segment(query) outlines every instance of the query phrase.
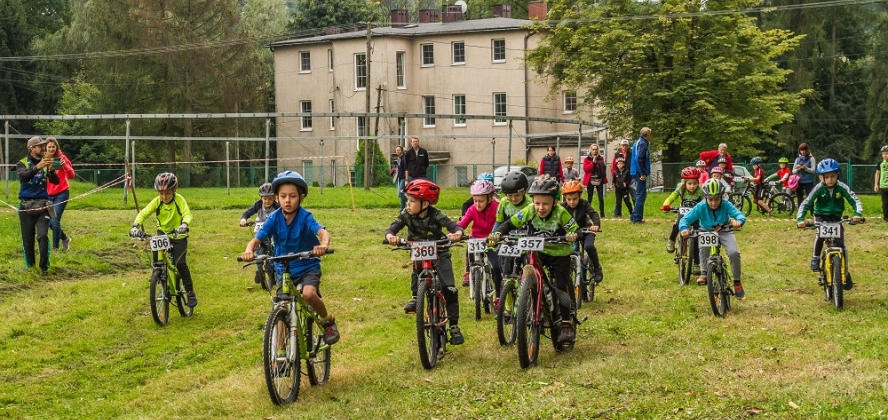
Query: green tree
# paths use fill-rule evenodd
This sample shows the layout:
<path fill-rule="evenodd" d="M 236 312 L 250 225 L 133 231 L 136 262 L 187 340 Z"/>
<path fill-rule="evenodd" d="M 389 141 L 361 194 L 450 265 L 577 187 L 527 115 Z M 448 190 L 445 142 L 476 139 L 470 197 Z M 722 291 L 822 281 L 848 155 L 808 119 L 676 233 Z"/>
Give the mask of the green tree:
<path fill-rule="evenodd" d="M 562 22 L 550 27 L 543 23 L 536 25 L 542 36 L 540 44 L 528 54 L 528 64 L 540 74 L 552 79 L 552 94 L 567 90 L 580 92 L 584 108 L 597 110 L 597 118 L 609 123 L 614 135 L 636 136 L 642 126 L 650 126 L 654 133 L 652 148 L 662 150 L 666 161 L 691 160 L 701 151 L 714 148 L 720 141 L 730 144 L 732 154 L 754 155 L 762 144 L 774 142 L 774 127 L 790 119 L 801 100 L 801 92 L 787 92 L 780 88 L 790 71 L 779 67 L 774 59 L 795 47 L 801 38 L 781 29 L 763 30 L 757 28 L 755 19 L 740 13 L 715 14 L 710 12 L 736 10 L 757 5 L 753 1 L 733 0 L 718 3 L 693 1 L 667 0 L 660 2 L 639 2 L 632 0 L 611 0 L 578 2 L 570 0 L 556 0 L 550 3 L 549 19 Z"/>
<path fill-rule="evenodd" d="M 365 22 L 378 22 L 384 20 L 376 3 L 372 3 L 367 0 L 296 0 L 296 10 L 292 16 L 291 31 L 299 31 L 334 26 L 353 25 Z"/>

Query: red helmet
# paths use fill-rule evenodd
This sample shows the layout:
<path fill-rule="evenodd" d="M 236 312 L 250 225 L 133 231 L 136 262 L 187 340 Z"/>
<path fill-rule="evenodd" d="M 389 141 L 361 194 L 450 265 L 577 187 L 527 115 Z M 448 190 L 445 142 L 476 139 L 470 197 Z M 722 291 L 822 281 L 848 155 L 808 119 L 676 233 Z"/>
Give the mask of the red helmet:
<path fill-rule="evenodd" d="M 428 201 L 432 205 L 437 204 L 440 192 L 440 188 L 432 182 L 424 179 L 418 179 L 409 182 L 405 188 L 405 194 L 420 200 Z"/>
<path fill-rule="evenodd" d="M 695 167 L 685 167 L 681 172 L 681 178 L 684 179 L 698 179 L 700 176 L 700 171 Z"/>

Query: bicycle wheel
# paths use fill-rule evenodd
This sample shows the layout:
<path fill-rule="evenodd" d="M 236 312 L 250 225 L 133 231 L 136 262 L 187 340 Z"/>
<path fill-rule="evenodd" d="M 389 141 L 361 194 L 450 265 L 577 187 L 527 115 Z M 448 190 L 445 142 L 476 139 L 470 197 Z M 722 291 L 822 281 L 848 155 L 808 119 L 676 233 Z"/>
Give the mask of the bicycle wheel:
<path fill-rule="evenodd" d="M 500 345 L 507 345 L 515 343 L 516 337 L 516 319 L 515 312 L 518 292 L 516 288 L 517 284 L 513 279 L 508 281 L 504 281 L 500 298 L 500 302 L 497 314 L 497 333 Z"/>
<path fill-rule="evenodd" d="M 324 336 L 324 330 L 317 325 L 314 318 L 306 318 L 305 339 L 308 349 L 308 358 L 306 361 L 307 374 L 311 385 L 315 386 L 324 384 L 328 381 L 330 373 L 330 366 L 331 346 L 326 344 Z"/>
<path fill-rule="evenodd" d="M 482 270 L 480 266 L 472 266 L 470 270 L 470 275 L 469 277 L 471 294 L 469 298 L 473 300 L 475 311 L 475 320 L 481 320 L 482 307 L 484 299 L 482 288 L 483 278 Z"/>
<path fill-rule="evenodd" d="M 681 238 L 679 242 L 679 246 L 676 251 L 678 255 L 678 272 L 679 284 L 683 286 L 687 285 L 691 279 L 692 263 L 693 258 L 690 254 L 690 240 L 687 238 Z"/>
<path fill-rule="evenodd" d="M 837 253 L 833 253 L 829 258 L 830 269 L 828 271 L 828 276 L 827 283 L 831 285 L 832 302 L 836 308 L 840 310 L 843 309 L 843 283 L 842 278 L 843 264 L 842 257 Z"/>
<path fill-rule="evenodd" d="M 715 316 L 723 316 L 720 285 L 721 281 L 719 278 L 720 274 L 720 267 L 718 263 L 711 260 L 708 264 L 707 274 L 708 272 L 707 281 L 707 292 L 711 308 Z"/>
<path fill-rule="evenodd" d="M 154 320 L 158 325 L 163 326 L 168 323 L 169 313 L 169 301 L 166 283 L 161 277 L 161 273 L 158 271 L 154 271 L 151 276 L 150 281 L 150 303 L 152 316 Z"/>
<path fill-rule="evenodd" d="M 485 313 L 489 314 L 497 312 L 495 306 L 494 308 L 495 290 L 493 275 L 493 269 L 489 262 L 484 266 L 484 274 L 482 288 L 484 300 L 483 299 Z"/>
<path fill-rule="evenodd" d="M 539 305 L 538 296 L 538 279 L 532 267 L 525 267 L 516 309 L 517 336 L 516 337 L 519 363 L 521 368 L 527 368 L 536 364 L 539 353 L 540 335 L 542 326 L 540 320 L 536 318 L 537 310 Z"/>
<path fill-rule="evenodd" d="M 190 317 L 193 313 L 193 307 L 187 306 L 187 297 L 186 292 L 183 285 L 180 277 L 174 274 L 175 280 L 174 284 L 176 289 L 176 305 L 181 316 L 184 317 Z"/>
<path fill-rule="evenodd" d="M 796 208 L 795 203 L 792 197 L 785 193 L 777 193 L 768 200 L 768 205 L 772 212 L 772 217 L 783 218 L 790 218 L 794 217 L 795 209 Z"/>
<path fill-rule="evenodd" d="M 262 276 L 262 280 L 261 285 L 263 289 L 268 291 L 272 294 L 276 293 L 274 289 L 276 284 L 276 273 L 273 264 L 269 262 L 263 263 Z"/>
<path fill-rule="evenodd" d="M 729 197 L 730 201 L 736 208 L 747 216 L 751 213 L 752 207 L 752 203 L 749 197 L 742 193 L 732 193 Z"/>
<path fill-rule="evenodd" d="M 718 278 L 719 282 L 719 301 L 720 305 L 719 309 L 722 316 L 724 316 L 731 309 L 731 297 L 734 292 L 730 289 L 733 287 L 733 283 L 730 279 L 727 274 L 728 267 L 723 265 Z"/>
<path fill-rule="evenodd" d="M 436 364 L 438 356 L 438 350 L 440 337 L 438 333 L 439 309 L 438 300 L 434 292 L 429 290 L 428 278 L 420 278 L 418 281 L 416 316 L 416 330 L 420 360 L 424 369 L 432 369 Z"/>
<path fill-rule="evenodd" d="M 272 402 L 277 405 L 293 403 L 297 398 L 299 391 L 301 377 L 298 340 L 293 340 L 293 336 L 290 332 L 289 311 L 284 307 L 276 307 L 270 314 L 266 322 L 263 341 L 263 364 L 267 389 Z"/>
<path fill-rule="evenodd" d="M 574 292 L 574 303 L 578 311 L 581 306 L 584 299 L 583 298 L 585 291 L 582 265 L 579 256 L 572 254 L 570 256 L 570 276 L 569 278 L 573 280 Z"/>

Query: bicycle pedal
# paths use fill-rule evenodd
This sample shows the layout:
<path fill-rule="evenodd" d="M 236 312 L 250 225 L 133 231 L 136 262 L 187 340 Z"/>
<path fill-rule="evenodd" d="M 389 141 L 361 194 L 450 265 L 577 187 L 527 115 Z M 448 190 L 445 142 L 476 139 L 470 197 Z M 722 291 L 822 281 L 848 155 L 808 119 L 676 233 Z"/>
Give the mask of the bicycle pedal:
<path fill-rule="evenodd" d="M 581 325 L 582 324 L 588 320 L 588 316 L 585 316 L 581 319 L 576 319 L 576 317 L 574 318 L 576 322 L 577 325 Z"/>

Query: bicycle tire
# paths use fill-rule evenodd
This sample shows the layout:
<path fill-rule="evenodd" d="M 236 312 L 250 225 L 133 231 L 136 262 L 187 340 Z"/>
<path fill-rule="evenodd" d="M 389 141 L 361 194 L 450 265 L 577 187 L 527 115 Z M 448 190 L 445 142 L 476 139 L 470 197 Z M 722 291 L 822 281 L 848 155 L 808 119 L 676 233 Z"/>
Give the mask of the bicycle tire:
<path fill-rule="evenodd" d="M 429 285 L 427 279 L 420 277 L 418 280 L 416 315 L 416 330 L 419 355 L 422 366 L 426 369 L 433 369 L 437 363 L 439 342 L 438 328 L 439 312 L 437 306 L 438 300 L 434 292 L 428 290 Z"/>
<path fill-rule="evenodd" d="M 792 197 L 785 193 L 777 193 L 768 200 L 768 207 L 772 210 L 771 215 L 778 218 L 793 218 L 795 215 L 795 210 L 796 208 L 795 203 Z"/>
<path fill-rule="evenodd" d="M 836 309 L 841 310 L 843 309 L 843 292 L 844 292 L 842 279 L 843 263 L 843 258 L 838 253 L 829 254 L 829 276 L 828 283 L 831 285 L 832 301 Z"/>
<path fill-rule="evenodd" d="M 175 280 L 174 282 L 176 290 L 176 305 L 179 312 L 182 317 L 190 317 L 193 313 L 194 308 L 187 306 L 187 293 L 184 289 L 184 286 L 181 279 L 178 275 L 174 275 Z"/>
<path fill-rule="evenodd" d="M 735 192 L 730 195 L 729 198 L 730 201 L 736 208 L 747 216 L 751 213 L 753 205 L 750 198 L 744 194 Z"/>
<path fill-rule="evenodd" d="M 263 341 L 263 366 L 267 388 L 271 400 L 274 404 L 279 405 L 292 403 L 298 398 L 301 376 L 298 341 L 293 342 L 293 336 L 290 332 L 289 311 L 284 307 L 275 307 L 269 315 L 265 325 Z M 295 347 L 295 351 L 290 348 Z"/>
<path fill-rule="evenodd" d="M 719 271 L 719 298 L 720 305 L 719 309 L 721 316 L 725 316 L 730 311 L 731 305 L 731 297 L 734 293 L 731 289 L 733 282 L 729 282 L 730 279 L 727 273 L 727 266 L 723 265 L 721 271 Z"/>
<path fill-rule="evenodd" d="M 308 352 L 308 357 L 306 361 L 306 369 L 309 382 L 312 386 L 323 385 L 329 380 L 330 373 L 331 353 L 331 346 L 326 344 L 324 330 L 317 325 L 314 318 L 312 317 L 305 320 L 305 340 Z"/>
<path fill-rule="evenodd" d="M 473 300 L 475 311 L 475 319 L 480 320 L 481 318 L 482 308 L 484 301 L 482 290 L 483 280 L 483 274 L 480 266 L 472 266 L 470 269 L 470 275 L 469 277 L 471 294 L 469 299 Z"/>
<path fill-rule="evenodd" d="M 578 311 L 582 305 L 584 292 L 583 270 L 579 256 L 572 254 L 570 257 L 570 278 L 573 279 L 574 293 L 574 303 Z"/>
<path fill-rule="evenodd" d="M 707 293 L 711 309 L 716 317 L 724 315 L 720 311 L 721 305 L 719 301 L 720 299 L 719 281 L 718 277 L 720 268 L 718 263 L 711 261 L 706 264 L 708 265 L 707 272 L 708 273 L 707 280 Z"/>
<path fill-rule="evenodd" d="M 497 321 L 497 333 L 500 345 L 509 345 L 515 343 L 516 337 L 516 322 L 517 318 L 515 312 L 518 294 L 515 281 L 504 281 L 501 293 L 499 306 L 496 317 Z"/>
<path fill-rule="evenodd" d="M 495 292 L 493 276 L 493 268 L 489 261 L 487 261 L 484 267 L 484 274 L 482 288 L 484 292 L 483 298 L 485 313 L 488 314 L 495 313 L 496 309 L 494 305 Z"/>
<path fill-rule="evenodd" d="M 690 238 L 681 238 L 679 241 L 679 246 L 676 251 L 678 256 L 678 271 L 679 283 L 682 287 L 688 285 L 690 281 L 692 273 L 692 265 L 693 257 L 690 253 Z"/>
<path fill-rule="evenodd" d="M 539 319 L 535 317 L 539 306 L 538 293 L 538 279 L 532 267 L 525 266 L 523 273 L 516 311 L 517 334 L 516 338 L 519 364 L 521 368 L 525 369 L 536 364 L 539 353 L 540 336 L 542 325 Z"/>
<path fill-rule="evenodd" d="M 169 320 L 169 300 L 166 282 L 161 279 L 161 273 L 158 271 L 153 271 L 150 280 L 150 291 L 149 291 L 151 311 L 154 321 L 160 326 L 166 326 Z"/>
<path fill-rule="evenodd" d="M 586 284 L 586 289 L 584 293 L 584 299 L 588 302 L 593 302 L 595 295 L 595 290 L 597 286 L 597 282 L 590 279 Z"/>
<path fill-rule="evenodd" d="M 262 281 L 261 285 L 263 289 L 267 291 L 271 294 L 275 294 L 276 277 L 276 273 L 273 264 L 269 262 L 263 263 L 262 276 Z"/>

